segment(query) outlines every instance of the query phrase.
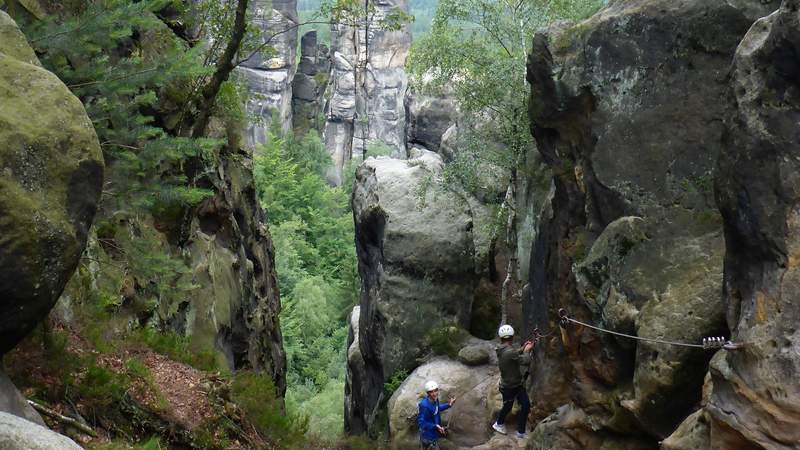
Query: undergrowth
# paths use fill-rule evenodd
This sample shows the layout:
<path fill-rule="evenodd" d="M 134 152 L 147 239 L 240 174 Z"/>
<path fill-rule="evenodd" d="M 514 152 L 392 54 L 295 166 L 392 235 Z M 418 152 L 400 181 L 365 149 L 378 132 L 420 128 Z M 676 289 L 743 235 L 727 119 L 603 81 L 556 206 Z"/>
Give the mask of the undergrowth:
<path fill-rule="evenodd" d="M 445 355 L 451 358 L 456 358 L 458 353 L 469 334 L 466 330 L 455 324 L 444 324 L 429 331 L 425 338 L 426 345 L 435 355 Z"/>

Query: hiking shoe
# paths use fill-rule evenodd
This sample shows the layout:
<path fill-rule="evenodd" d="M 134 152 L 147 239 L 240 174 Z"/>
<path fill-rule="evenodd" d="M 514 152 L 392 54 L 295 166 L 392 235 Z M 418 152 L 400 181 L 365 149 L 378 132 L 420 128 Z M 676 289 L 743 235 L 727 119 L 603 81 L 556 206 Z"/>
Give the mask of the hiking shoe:
<path fill-rule="evenodd" d="M 495 423 L 492 424 L 492 428 L 497 432 L 504 435 L 508 433 L 507 432 L 505 426 L 506 425 L 499 424 L 495 422 Z"/>
<path fill-rule="evenodd" d="M 523 439 L 527 438 L 527 433 L 524 433 L 516 432 L 515 437 L 519 439 Z"/>

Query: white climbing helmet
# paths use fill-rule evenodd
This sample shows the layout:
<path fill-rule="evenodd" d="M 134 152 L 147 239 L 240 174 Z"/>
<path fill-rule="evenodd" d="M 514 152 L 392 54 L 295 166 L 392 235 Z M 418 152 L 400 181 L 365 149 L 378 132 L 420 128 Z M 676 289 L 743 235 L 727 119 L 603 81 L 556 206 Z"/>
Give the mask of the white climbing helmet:
<path fill-rule="evenodd" d="M 511 326 L 506 324 L 501 326 L 498 331 L 498 336 L 501 338 L 511 337 L 514 336 L 514 330 Z"/>
<path fill-rule="evenodd" d="M 434 391 L 440 388 L 437 382 L 432 380 L 430 380 L 425 383 L 425 391 L 428 392 Z"/>

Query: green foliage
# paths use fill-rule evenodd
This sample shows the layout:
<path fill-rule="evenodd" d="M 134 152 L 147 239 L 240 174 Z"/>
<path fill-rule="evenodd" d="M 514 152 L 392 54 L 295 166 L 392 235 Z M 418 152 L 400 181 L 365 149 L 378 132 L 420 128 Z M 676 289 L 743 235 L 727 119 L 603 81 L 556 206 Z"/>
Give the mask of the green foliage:
<path fill-rule="evenodd" d="M 119 418 L 123 416 L 118 406 L 127 401 L 127 392 L 130 387 L 130 378 L 124 373 L 116 373 L 92 361 L 81 378 L 78 378 L 75 384 L 70 391 L 74 391 L 74 395 L 79 398 L 83 406 L 95 417 Z"/>
<path fill-rule="evenodd" d="M 344 379 L 345 345 L 347 334 L 347 315 L 357 296 L 356 258 L 353 238 L 354 232 L 348 189 L 330 187 L 323 178 L 332 161 L 317 134 L 312 130 L 300 140 L 291 135 L 280 136 L 278 130 L 273 130 L 256 158 L 255 176 L 261 202 L 268 214 L 276 258 L 276 266 L 282 297 L 281 326 L 287 358 L 287 405 L 290 415 L 309 418 L 308 434 L 330 438 L 341 434 L 342 411 L 341 388 Z"/>
<path fill-rule="evenodd" d="M 191 345 L 190 339 L 167 331 L 159 331 L 149 328 L 143 328 L 131 333 L 131 334 L 125 338 L 125 343 L 129 345 L 134 345 L 140 343 L 160 354 L 167 356 L 171 359 L 191 366 L 197 369 L 211 372 L 218 371 L 224 371 L 225 367 L 219 364 L 217 353 L 210 349 L 197 348 Z"/>
<path fill-rule="evenodd" d="M 425 342 L 428 348 L 435 354 L 448 356 L 452 358 L 457 357 L 458 352 L 469 335 L 465 330 L 456 324 L 446 324 L 439 327 L 434 328 L 425 336 Z"/>
<path fill-rule="evenodd" d="M 343 425 L 341 409 L 344 402 L 344 379 L 337 379 L 329 382 L 318 392 L 313 387 L 305 386 L 289 392 L 294 396 L 294 404 L 288 409 L 298 416 L 309 418 L 308 423 L 307 435 L 322 439 L 338 436 L 342 433 Z M 289 398 L 287 398 L 287 408 L 289 405 Z"/>
<path fill-rule="evenodd" d="M 277 396 L 275 387 L 270 375 L 247 372 L 239 372 L 234 378 L 231 388 L 231 398 L 243 411 L 247 420 L 255 426 L 257 430 L 267 436 L 281 448 L 289 449 L 296 448 L 303 439 L 307 425 L 305 421 L 290 417 L 284 413 L 280 400 Z"/>
<path fill-rule="evenodd" d="M 131 445 L 125 442 L 113 442 L 93 448 L 100 450 L 167 450 L 169 447 L 165 444 L 157 437 L 154 436 L 135 445 Z"/>
<path fill-rule="evenodd" d="M 531 38 L 537 29 L 555 20 L 581 18 L 603 5 L 603 0 L 518 0 L 510 1 L 488 0 L 441 0 L 438 5 L 430 33 L 415 42 L 409 57 L 408 66 L 413 84 L 434 93 L 447 89 L 454 95 L 465 118 L 459 129 L 459 150 L 455 160 L 446 167 L 443 180 L 447 184 L 456 182 L 471 191 L 481 188 L 487 167 L 494 166 L 510 170 L 524 167 L 524 155 L 532 144 L 527 117 L 528 87 L 525 79 L 527 55 Z"/>
<path fill-rule="evenodd" d="M 393 152 L 392 148 L 382 142 L 378 142 L 374 143 L 370 143 L 367 147 L 365 158 L 374 157 L 386 156 L 390 156 Z"/>
<path fill-rule="evenodd" d="M 328 17 L 331 22 L 345 25 L 362 27 L 364 23 L 370 23 L 370 28 L 391 31 L 400 30 L 403 26 L 411 22 L 414 18 L 399 8 L 394 8 L 385 13 L 379 14 L 374 2 L 366 2 L 362 0 L 322 0 L 320 3 L 320 14 L 324 17 Z"/>
<path fill-rule="evenodd" d="M 409 373 L 407 370 L 398 370 L 389 378 L 388 382 L 384 383 L 384 388 L 385 398 L 390 398 L 405 380 L 408 377 Z"/>
<path fill-rule="evenodd" d="M 83 299 L 99 312 L 115 313 L 126 307 L 142 321 L 152 316 L 158 304 L 175 304 L 190 297 L 195 288 L 186 263 L 162 233 L 178 234 L 187 211 L 214 194 L 208 188 L 197 186 L 194 174 L 203 173 L 204 168 L 217 159 L 226 140 L 187 137 L 194 113 L 191 106 L 205 80 L 211 73 L 225 35 L 231 27 L 233 2 L 202 1 L 191 4 L 167 0 L 105 0 L 62 2 L 51 10 L 58 12 L 23 27 L 44 66 L 58 76 L 82 101 L 97 133 L 106 161 L 105 181 L 97 228 L 99 247 L 84 258 L 87 264 L 97 265 L 93 273 L 98 288 L 86 290 Z M 214 112 L 225 121 L 243 121 L 242 87 L 226 81 L 220 91 Z M 185 24 L 203 23 L 213 46 L 194 45 L 190 37 L 175 34 L 158 15 L 167 7 L 178 15 L 171 20 Z M 98 347 L 104 347 L 102 331 L 96 334 Z"/>

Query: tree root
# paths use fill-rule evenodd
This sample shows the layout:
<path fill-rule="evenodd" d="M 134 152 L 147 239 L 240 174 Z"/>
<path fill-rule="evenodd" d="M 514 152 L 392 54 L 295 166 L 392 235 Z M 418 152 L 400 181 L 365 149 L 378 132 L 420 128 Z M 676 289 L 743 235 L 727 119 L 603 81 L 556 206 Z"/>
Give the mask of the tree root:
<path fill-rule="evenodd" d="M 97 433 L 90 427 L 73 418 L 65 416 L 36 402 L 31 400 L 27 400 L 32 407 L 39 412 L 61 423 L 74 428 L 92 437 L 98 437 Z"/>

